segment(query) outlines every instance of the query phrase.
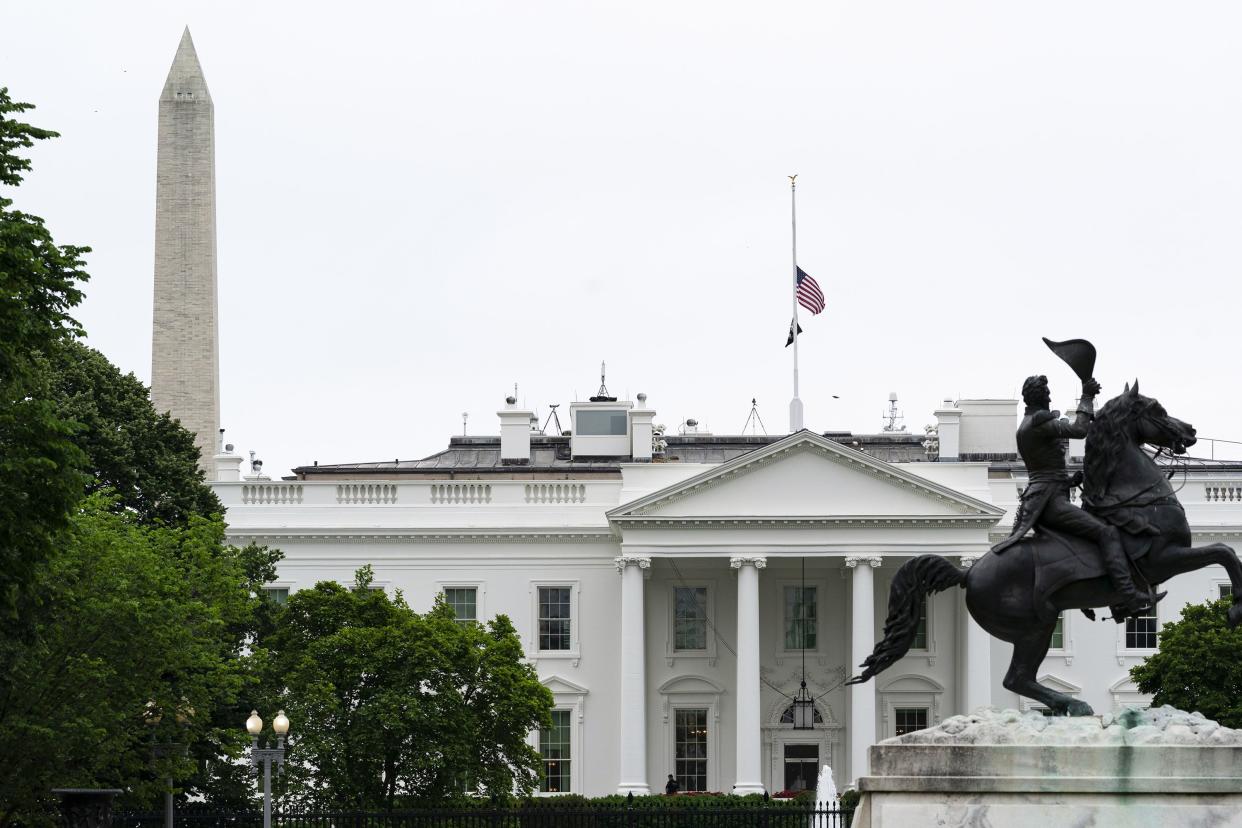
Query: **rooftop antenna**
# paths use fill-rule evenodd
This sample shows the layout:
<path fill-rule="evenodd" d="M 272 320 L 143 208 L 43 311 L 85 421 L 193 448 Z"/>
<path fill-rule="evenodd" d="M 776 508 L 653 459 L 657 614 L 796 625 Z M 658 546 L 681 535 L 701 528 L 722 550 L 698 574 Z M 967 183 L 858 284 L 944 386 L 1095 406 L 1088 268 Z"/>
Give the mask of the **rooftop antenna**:
<path fill-rule="evenodd" d="M 896 392 L 890 392 L 889 397 L 889 407 L 883 415 L 884 423 L 882 430 L 884 432 L 902 432 L 906 430 L 904 423 L 904 418 L 902 413 L 897 406 L 898 396 Z"/>
<path fill-rule="evenodd" d="M 748 427 L 751 429 L 751 435 L 756 434 L 756 426 L 764 431 L 765 436 L 768 434 L 764 425 L 758 412 L 756 399 L 752 397 L 752 406 L 745 425 L 742 430 L 742 434 L 745 434 Z"/>
<path fill-rule="evenodd" d="M 467 428 L 468 412 L 463 411 L 461 415 L 462 419 L 462 433 L 463 437 L 467 435 Z"/>
<path fill-rule="evenodd" d="M 555 430 L 554 435 L 558 436 L 562 435 L 563 431 L 557 411 L 559 404 L 549 404 L 550 412 L 543 426 L 542 430 L 546 435 L 549 423 L 555 423 Z"/>
<path fill-rule="evenodd" d="M 606 366 L 605 362 L 601 361 L 601 385 L 595 396 L 589 398 L 590 402 L 616 402 L 616 397 L 610 395 L 605 383 L 605 370 Z"/>

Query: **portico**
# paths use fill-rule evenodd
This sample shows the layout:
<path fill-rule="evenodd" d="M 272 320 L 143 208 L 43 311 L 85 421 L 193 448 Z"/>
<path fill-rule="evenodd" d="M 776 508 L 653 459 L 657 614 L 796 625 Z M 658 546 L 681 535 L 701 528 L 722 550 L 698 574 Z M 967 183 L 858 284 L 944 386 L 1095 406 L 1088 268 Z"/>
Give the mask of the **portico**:
<path fill-rule="evenodd" d="M 889 711 L 878 706 L 875 682 L 843 689 L 842 682 L 871 650 L 883 618 L 889 571 L 916 554 L 980 555 L 988 548 L 988 530 L 1004 512 L 996 507 L 809 432 L 802 432 L 616 508 L 607 517 L 621 537 L 621 612 L 619 635 L 622 670 L 619 791 L 640 793 L 676 770 L 668 762 L 707 767 L 702 778 L 709 788 L 742 794 L 781 790 L 799 762 L 831 763 L 841 783 L 866 773 L 866 749 L 878 739 Z M 988 639 L 953 629 L 965 619 L 959 594 L 947 594 L 937 607 L 941 652 L 969 660 L 968 677 L 987 659 Z M 801 678 L 801 657 L 808 657 L 807 682 L 816 697 L 816 728 L 787 738 L 780 719 Z M 685 707 L 684 698 L 657 691 L 680 678 L 699 680 L 706 707 Z M 803 604 L 813 601 L 814 629 L 790 631 L 790 595 Z M 688 709 L 703 720 L 706 736 L 699 742 L 686 740 Z M 969 701 L 986 700 L 986 677 L 968 690 Z M 684 633 L 705 626 L 712 641 L 685 638 Z M 926 666 L 938 657 L 933 654 L 911 656 Z M 807 587 L 795 581 L 806 559 Z M 681 636 L 661 649 L 655 637 Z M 699 603 L 705 620 L 695 627 Z"/>

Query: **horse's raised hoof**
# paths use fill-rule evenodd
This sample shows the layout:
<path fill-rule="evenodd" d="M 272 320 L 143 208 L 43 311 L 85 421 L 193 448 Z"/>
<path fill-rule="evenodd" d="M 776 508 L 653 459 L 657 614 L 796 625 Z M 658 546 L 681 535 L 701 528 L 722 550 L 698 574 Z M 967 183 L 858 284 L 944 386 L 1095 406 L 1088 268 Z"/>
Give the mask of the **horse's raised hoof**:
<path fill-rule="evenodd" d="M 1094 716 L 1093 708 L 1085 702 L 1077 699 L 1071 699 L 1066 706 L 1065 715 L 1070 716 Z"/>
<path fill-rule="evenodd" d="M 1227 620 L 1230 628 L 1235 628 L 1242 624 L 1242 603 L 1236 597 L 1227 612 Z"/>

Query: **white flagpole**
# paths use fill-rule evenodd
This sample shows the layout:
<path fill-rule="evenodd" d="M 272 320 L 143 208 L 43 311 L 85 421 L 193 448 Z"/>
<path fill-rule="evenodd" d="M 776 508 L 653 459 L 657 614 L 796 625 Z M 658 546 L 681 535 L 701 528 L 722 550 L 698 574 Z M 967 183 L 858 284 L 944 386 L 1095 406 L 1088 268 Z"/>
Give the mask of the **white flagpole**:
<path fill-rule="evenodd" d="M 791 289 L 793 320 L 793 398 L 790 404 L 789 414 L 790 432 L 796 432 L 804 428 L 803 404 L 799 397 L 798 348 L 798 312 L 797 289 L 796 218 L 796 175 L 789 176 L 791 183 L 791 218 L 792 240 L 792 274 Z"/>

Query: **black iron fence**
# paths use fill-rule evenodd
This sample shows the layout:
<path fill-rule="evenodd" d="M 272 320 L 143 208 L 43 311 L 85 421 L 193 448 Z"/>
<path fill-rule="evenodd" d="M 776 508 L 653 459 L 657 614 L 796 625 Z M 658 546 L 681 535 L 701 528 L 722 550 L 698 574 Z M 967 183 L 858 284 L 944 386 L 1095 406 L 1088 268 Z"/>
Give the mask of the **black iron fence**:
<path fill-rule="evenodd" d="M 796 804 L 762 806 L 654 807 L 622 806 L 427 809 L 387 812 L 272 813 L 272 828 L 849 828 L 853 811 Z M 203 812 L 187 811 L 176 814 L 176 828 L 262 828 L 262 812 Z M 163 812 L 114 812 L 112 828 L 163 828 Z"/>

